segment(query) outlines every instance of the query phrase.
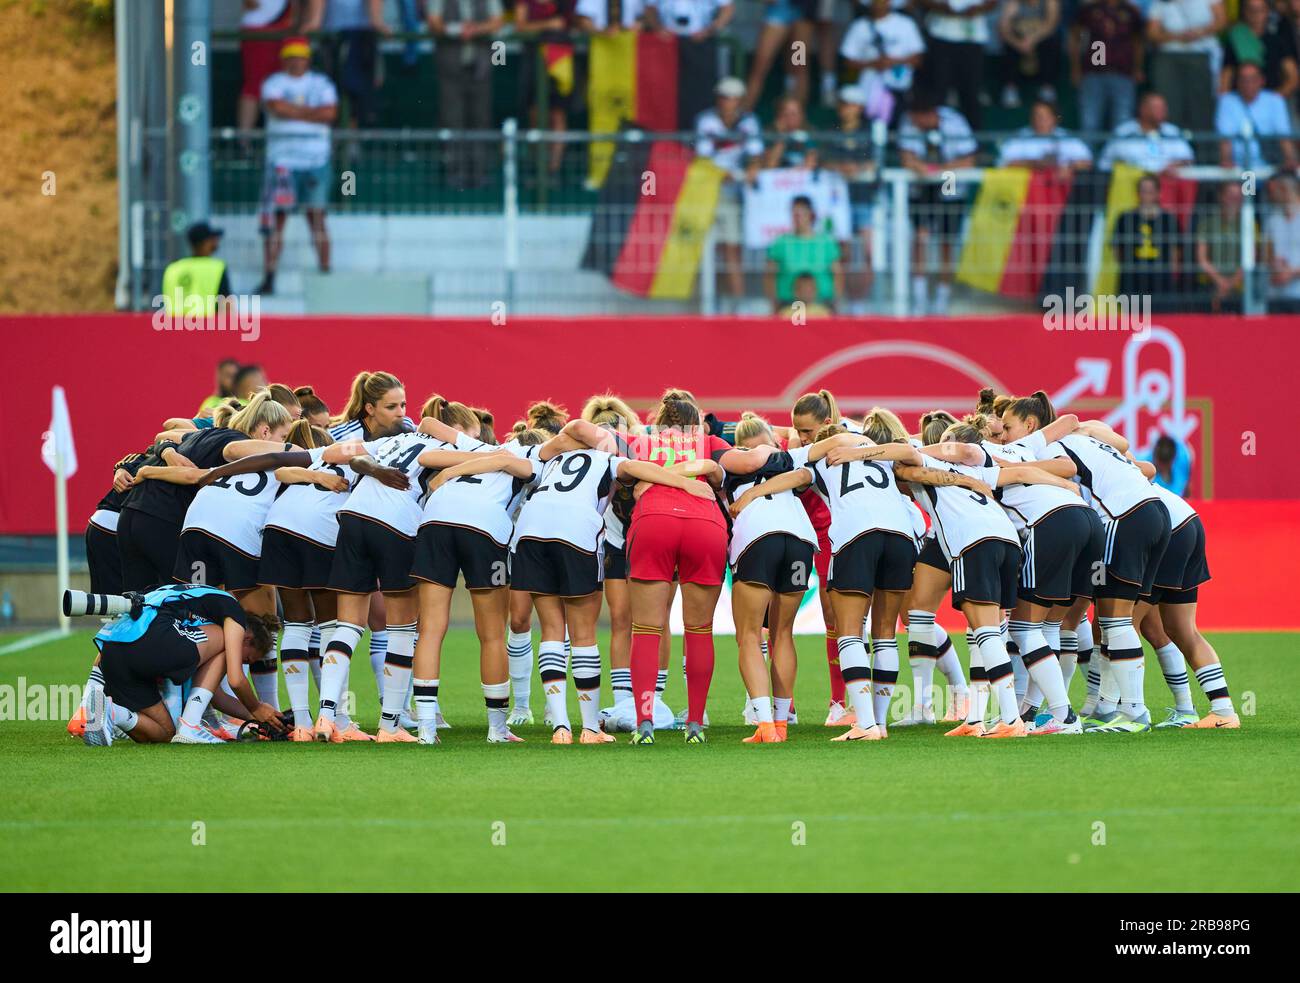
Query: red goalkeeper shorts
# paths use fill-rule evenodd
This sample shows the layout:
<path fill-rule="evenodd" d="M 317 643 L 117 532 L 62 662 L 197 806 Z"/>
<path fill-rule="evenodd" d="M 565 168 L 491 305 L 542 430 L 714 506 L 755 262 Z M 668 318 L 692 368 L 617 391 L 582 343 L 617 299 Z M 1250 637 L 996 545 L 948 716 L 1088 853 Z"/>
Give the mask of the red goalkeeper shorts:
<path fill-rule="evenodd" d="M 713 522 L 664 514 L 634 515 L 627 537 L 628 579 L 671 582 L 676 574 L 681 582 L 710 586 L 723 584 L 728 542 L 726 528 Z"/>

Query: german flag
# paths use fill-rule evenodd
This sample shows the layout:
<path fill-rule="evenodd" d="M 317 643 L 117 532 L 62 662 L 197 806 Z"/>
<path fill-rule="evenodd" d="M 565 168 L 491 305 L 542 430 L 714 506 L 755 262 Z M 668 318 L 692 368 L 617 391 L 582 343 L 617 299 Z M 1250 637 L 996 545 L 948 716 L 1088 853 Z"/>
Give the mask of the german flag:
<path fill-rule="evenodd" d="M 696 42 L 670 35 L 630 31 L 591 36 L 588 90 L 589 128 L 594 133 L 616 132 L 627 126 L 660 132 L 692 130 L 696 115 L 712 104 L 717 62 L 716 39 Z M 589 182 L 598 186 L 604 182 L 613 148 L 611 143 L 592 143 L 589 161 Z"/>
<path fill-rule="evenodd" d="M 1116 223 L 1120 215 L 1137 207 L 1138 203 L 1137 184 L 1146 171 L 1122 162 L 1115 162 L 1107 194 L 1102 256 L 1092 290 L 1093 296 L 1112 296 L 1117 293 L 1119 282 L 1119 268 L 1110 245 Z M 1181 231 L 1187 232 L 1197 195 L 1197 181 L 1169 175 L 1160 177 L 1160 205 L 1177 216 Z"/>
<path fill-rule="evenodd" d="M 694 157 L 691 151 L 671 141 L 629 143 L 614 158 L 596 210 L 581 268 L 601 271 L 617 287 L 635 295 L 661 299 L 688 299 L 692 294 L 707 234 L 713 222 L 724 172 L 708 159 Z"/>
<path fill-rule="evenodd" d="M 548 75 L 554 83 L 557 93 L 565 98 L 572 93 L 574 86 L 574 45 L 566 43 L 545 42 L 541 46 L 542 56 Z"/>
<path fill-rule="evenodd" d="M 971 217 L 957 272 L 958 281 L 984 291 L 1017 298 L 1036 297 L 1050 258 L 1059 220 L 1070 194 L 1072 179 L 1052 171 L 1021 168 L 996 168 L 986 171 Z"/>

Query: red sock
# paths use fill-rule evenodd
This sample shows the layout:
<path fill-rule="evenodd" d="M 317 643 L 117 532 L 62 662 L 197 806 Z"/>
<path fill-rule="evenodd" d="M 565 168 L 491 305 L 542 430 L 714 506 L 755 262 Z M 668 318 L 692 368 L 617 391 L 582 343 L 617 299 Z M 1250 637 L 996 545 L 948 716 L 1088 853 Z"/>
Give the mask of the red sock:
<path fill-rule="evenodd" d="M 826 648 L 829 670 L 831 693 L 831 701 L 844 704 L 846 693 L 844 681 L 840 670 L 838 646 L 837 642 L 838 636 L 836 631 L 828 629 L 826 633 Z"/>
<path fill-rule="evenodd" d="M 653 719 L 654 699 L 656 691 L 660 642 L 663 628 L 641 625 L 633 623 L 630 660 L 631 678 L 638 723 Z"/>
<path fill-rule="evenodd" d="M 702 724 L 710 685 L 714 669 L 715 655 L 712 628 L 712 624 L 701 626 L 685 626 L 685 654 L 688 697 L 687 721 Z"/>

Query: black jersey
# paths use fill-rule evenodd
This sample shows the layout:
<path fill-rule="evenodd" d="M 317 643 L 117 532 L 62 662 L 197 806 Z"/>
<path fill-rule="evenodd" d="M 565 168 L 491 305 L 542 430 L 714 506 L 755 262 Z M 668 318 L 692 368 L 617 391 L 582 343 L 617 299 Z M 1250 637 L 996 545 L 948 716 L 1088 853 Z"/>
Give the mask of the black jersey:
<path fill-rule="evenodd" d="M 189 505 L 198 491 L 195 485 L 182 485 L 160 480 L 147 480 L 136 485 L 128 493 L 122 506 L 123 510 L 137 510 L 178 525 L 182 523 Z M 229 428 L 208 428 L 187 435 L 178 447 L 178 452 L 200 468 L 211 468 L 227 463 L 224 457 L 224 448 L 233 442 L 249 439 L 243 432 Z"/>

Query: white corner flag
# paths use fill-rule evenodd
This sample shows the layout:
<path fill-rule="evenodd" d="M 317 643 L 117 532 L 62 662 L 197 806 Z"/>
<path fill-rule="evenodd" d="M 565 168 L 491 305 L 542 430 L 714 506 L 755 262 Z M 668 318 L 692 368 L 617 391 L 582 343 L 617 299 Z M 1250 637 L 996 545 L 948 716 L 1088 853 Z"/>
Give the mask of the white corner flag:
<path fill-rule="evenodd" d="M 68 524 L 66 486 L 66 479 L 76 473 L 77 462 L 65 392 L 61 386 L 54 386 L 52 392 L 52 417 L 49 430 L 43 435 L 41 454 L 43 461 L 55 475 L 56 528 L 57 534 L 56 550 L 59 599 L 69 587 Z M 70 620 L 62 614 L 62 604 L 57 604 L 60 629 L 65 634 L 71 630 Z"/>
<path fill-rule="evenodd" d="M 77 472 L 77 461 L 65 391 L 61 386 L 54 386 L 52 393 L 52 415 L 49 430 L 43 434 L 41 453 L 42 458 L 47 467 L 58 476 L 71 477 Z M 58 458 L 62 457 L 61 469 Z"/>

